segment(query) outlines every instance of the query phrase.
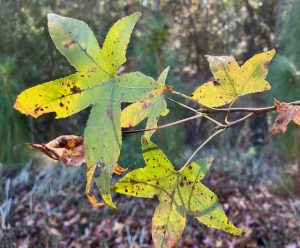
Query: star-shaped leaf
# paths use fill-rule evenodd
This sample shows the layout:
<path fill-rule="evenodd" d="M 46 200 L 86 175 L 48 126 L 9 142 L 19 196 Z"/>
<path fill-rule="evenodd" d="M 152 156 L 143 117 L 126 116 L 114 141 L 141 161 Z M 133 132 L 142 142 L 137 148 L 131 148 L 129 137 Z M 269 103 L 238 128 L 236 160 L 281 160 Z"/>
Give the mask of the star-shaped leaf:
<path fill-rule="evenodd" d="M 218 107 L 230 103 L 239 97 L 243 95 L 265 91 L 271 88 L 270 84 L 265 79 L 268 72 L 269 64 L 275 53 L 275 49 L 255 55 L 247 61 L 240 67 L 236 60 L 232 57 L 222 56 L 207 56 L 211 71 L 215 79 L 202 85 L 194 91 L 192 98 L 201 104 L 208 107 Z"/>
<path fill-rule="evenodd" d="M 135 126 L 147 118 L 146 128 L 153 128 L 157 127 L 157 123 L 160 116 L 164 116 L 168 114 L 169 110 L 168 110 L 166 102 L 164 98 L 164 93 L 173 91 L 169 86 L 165 86 L 165 83 L 169 69 L 168 66 L 160 75 L 157 81 L 160 84 L 160 88 L 152 91 L 149 95 L 149 98 L 142 101 L 137 102 L 133 103 L 122 110 L 121 117 L 121 126 L 125 128 L 131 127 Z M 146 131 L 145 134 L 146 137 L 150 138 L 155 131 L 156 130 Z"/>
<path fill-rule="evenodd" d="M 48 20 L 49 32 L 57 48 L 75 68 L 77 72 L 66 77 L 38 85 L 24 91 L 18 96 L 14 107 L 22 113 L 37 117 L 45 113 L 56 112 L 56 118 L 63 118 L 76 113 L 91 105 L 92 108 L 84 135 L 85 157 L 88 167 L 93 166 L 97 163 L 104 165 L 103 179 L 105 187 L 99 188 L 106 202 L 113 206 L 110 195 L 110 181 L 112 172 L 119 156 L 122 142 L 120 118 L 122 102 L 134 102 L 144 99 L 152 91 L 159 86 L 153 79 L 138 72 L 129 73 L 118 76 L 116 71 L 126 60 L 125 56 L 128 43 L 133 29 L 141 13 L 135 13 L 116 22 L 108 33 L 102 48 L 100 48 L 93 33 L 86 23 L 72 18 L 63 17 L 55 14 L 48 14 Z"/>
<path fill-rule="evenodd" d="M 222 207 L 218 201 L 217 196 L 205 186 L 201 182 L 212 162 L 211 158 L 202 159 L 189 165 L 181 171 L 176 171 L 163 152 L 154 144 L 147 139 L 143 137 L 142 142 L 143 155 L 146 165 L 144 168 L 133 171 L 128 174 L 113 186 L 112 189 L 117 192 L 137 197 L 148 198 L 158 197 L 159 204 L 155 210 L 152 222 L 152 236 L 155 247 L 174 247 L 179 240 L 185 226 L 186 218 L 187 214 L 194 216 L 197 220 L 210 227 L 222 230 L 235 235 L 241 235 L 243 232 L 232 224 L 226 216 Z"/>

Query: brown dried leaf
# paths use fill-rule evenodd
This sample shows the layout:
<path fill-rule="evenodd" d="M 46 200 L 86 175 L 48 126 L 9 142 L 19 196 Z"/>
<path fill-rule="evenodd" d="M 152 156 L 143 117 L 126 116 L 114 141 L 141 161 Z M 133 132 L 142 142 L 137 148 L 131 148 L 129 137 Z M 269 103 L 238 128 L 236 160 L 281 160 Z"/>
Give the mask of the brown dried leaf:
<path fill-rule="evenodd" d="M 61 161 L 67 165 L 74 167 L 78 167 L 85 162 L 84 155 L 84 151 L 83 147 L 84 141 L 82 137 L 73 135 L 62 135 L 53 140 L 46 144 L 28 144 L 28 148 L 36 149 L 42 152 L 49 157 L 55 160 Z"/>
<path fill-rule="evenodd" d="M 85 162 L 84 153 L 84 140 L 82 137 L 73 135 L 62 135 L 53 140 L 46 144 L 28 144 L 28 147 L 39 150 L 49 157 L 55 160 L 61 161 L 67 165 L 74 167 L 78 167 Z M 91 192 L 91 185 L 94 173 L 98 165 L 96 164 L 87 169 L 87 182 L 85 191 L 88 199 L 92 205 L 99 207 L 107 204 L 103 202 L 99 202 L 96 198 Z M 127 168 L 122 168 L 120 165 L 116 164 L 113 171 L 115 174 L 119 175 L 123 173 L 129 169 Z"/>
<path fill-rule="evenodd" d="M 287 129 L 288 124 L 292 121 L 298 125 L 300 125 L 300 106 L 295 106 L 284 102 L 280 103 L 279 101 L 275 99 L 274 104 L 274 105 L 279 113 L 279 114 L 274 123 L 272 129 L 272 135 L 280 134 L 285 132 Z"/>
<path fill-rule="evenodd" d="M 97 165 L 95 164 L 87 169 L 87 173 L 86 174 L 87 178 L 87 182 L 85 191 L 88 199 L 92 205 L 99 207 L 103 206 L 106 204 L 103 202 L 99 202 L 96 198 L 91 192 L 90 194 L 92 181 L 96 168 L 97 168 Z"/>
<path fill-rule="evenodd" d="M 129 168 L 124 168 L 117 164 L 116 164 L 114 168 L 114 171 L 113 172 L 118 175 L 120 175 L 127 171 L 128 169 Z"/>

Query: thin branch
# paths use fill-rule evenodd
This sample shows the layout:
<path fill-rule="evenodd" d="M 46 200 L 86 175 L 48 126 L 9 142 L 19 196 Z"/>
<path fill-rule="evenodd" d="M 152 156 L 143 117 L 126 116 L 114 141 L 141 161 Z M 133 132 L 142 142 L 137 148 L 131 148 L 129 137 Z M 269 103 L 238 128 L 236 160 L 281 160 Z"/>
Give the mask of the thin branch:
<path fill-rule="evenodd" d="M 202 117 L 203 117 L 204 114 L 200 113 L 196 115 L 176 121 L 163 125 L 157 127 L 142 129 L 131 130 L 127 130 L 121 131 L 124 133 L 136 133 L 148 131 L 160 129 L 166 128 L 179 124 L 195 119 Z"/>
<path fill-rule="evenodd" d="M 190 101 L 195 102 L 203 106 L 203 108 L 196 110 L 201 113 L 205 113 L 209 114 L 210 113 L 229 112 L 247 112 L 262 113 L 271 112 L 276 110 L 275 106 L 271 106 L 258 108 L 215 108 L 206 106 L 202 104 L 201 104 L 191 97 L 177 91 L 173 90 L 172 93 L 186 99 Z M 289 102 L 288 104 L 295 105 L 300 105 L 300 100 L 296 100 L 298 101 Z"/>
<path fill-rule="evenodd" d="M 223 128 L 219 130 L 214 133 L 205 140 L 193 153 L 189 158 L 184 165 L 179 171 L 180 173 L 189 163 L 190 165 L 190 163 L 194 157 L 204 146 L 216 136 L 220 133 L 224 131 L 226 129 L 224 128 Z"/>
<path fill-rule="evenodd" d="M 253 113 L 250 113 L 243 117 L 234 121 L 230 122 L 226 125 L 225 124 L 225 128 L 231 127 L 244 121 L 250 118 L 255 115 L 259 114 L 260 113 L 256 113 L 252 112 Z M 214 129 L 224 129 L 224 127 L 218 127 L 218 126 Z"/>
<path fill-rule="evenodd" d="M 165 96 L 165 98 L 181 106 L 194 112 L 198 114 L 200 113 L 202 113 L 193 108 L 177 101 L 171 98 Z M 218 125 L 220 127 L 225 127 L 225 125 L 208 116 L 204 114 L 203 113 L 203 117 Z"/>
<path fill-rule="evenodd" d="M 246 120 L 250 118 L 255 115 L 274 111 L 276 110 L 275 106 L 269 106 L 271 107 L 257 108 L 232 108 L 231 107 L 230 112 L 244 112 L 249 113 L 249 114 L 237 120 L 230 122 L 225 125 L 221 123 L 206 115 L 205 114 L 205 113 L 209 113 L 228 112 L 228 109 L 205 109 L 195 110 L 200 114 L 176 121 L 163 125 L 151 128 L 144 129 L 130 130 L 125 130 L 121 132 L 126 133 L 136 133 L 166 128 L 179 124 L 195 119 L 202 117 L 206 118 L 218 125 L 215 129 L 219 130 L 227 128 L 233 126 Z M 300 105 L 300 100 L 296 101 L 288 103 L 288 104 L 295 105 Z M 194 112 L 196 111 L 192 108 L 184 104 L 180 103 L 180 105 L 191 110 Z M 176 101 L 172 99 L 172 101 L 176 102 L 178 101 Z M 166 98 L 170 100 L 172 98 Z"/>
<path fill-rule="evenodd" d="M 252 112 L 257 114 L 262 113 L 271 112 L 276 110 L 275 106 L 268 106 L 270 107 L 254 108 L 231 108 L 229 111 L 228 108 L 224 108 L 204 109 L 199 109 L 198 112 L 205 113 L 210 113 L 227 112 Z M 290 102 L 287 104 L 296 105 L 300 105 L 300 100 L 296 101 Z"/>

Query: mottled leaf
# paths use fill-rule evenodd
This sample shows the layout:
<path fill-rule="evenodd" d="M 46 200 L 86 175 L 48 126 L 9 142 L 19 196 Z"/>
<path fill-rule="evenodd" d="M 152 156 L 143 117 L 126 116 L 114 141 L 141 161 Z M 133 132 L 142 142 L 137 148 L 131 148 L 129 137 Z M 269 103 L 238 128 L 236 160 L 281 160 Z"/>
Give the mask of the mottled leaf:
<path fill-rule="evenodd" d="M 109 31 L 105 39 L 102 49 L 101 59 L 100 63 L 106 71 L 115 76 L 116 71 L 120 66 L 126 62 L 126 51 L 130 38 L 133 29 L 136 23 L 140 16 L 140 13 L 135 13 L 131 15 L 123 18 L 116 22 Z"/>
<path fill-rule="evenodd" d="M 206 56 L 215 80 L 206 83 L 202 85 L 194 91 L 192 98 L 201 104 L 208 107 L 218 107 L 230 103 L 239 97 L 247 94 L 260 92 L 268 90 L 272 87 L 270 85 L 265 79 L 268 72 L 269 64 L 275 53 L 275 49 L 255 55 L 247 61 L 240 67 L 236 60 L 232 57 L 222 56 Z"/>
<path fill-rule="evenodd" d="M 92 105 L 92 109 L 87 124 L 84 135 L 85 145 L 85 157 L 88 167 L 97 164 L 105 165 L 102 177 L 106 176 L 104 182 L 98 185 L 102 185 L 101 192 L 105 192 L 105 200 L 110 194 L 110 184 L 111 174 L 119 156 L 122 142 L 120 119 L 122 102 L 133 102 L 144 99 L 152 91 L 158 88 L 158 84 L 153 79 L 138 72 L 116 75 L 116 69 L 126 61 L 125 54 L 132 30 L 140 15 L 136 13 L 119 20 L 109 31 L 101 50 L 95 37 L 88 25 L 81 21 L 53 14 L 48 14 L 48 23 L 50 34 L 57 48 L 75 68 L 77 72 L 66 77 L 52 81 L 27 89 L 18 96 L 14 107 L 22 113 L 37 117 L 45 113 L 56 112 L 56 118 L 63 118 L 76 113 Z"/>
<path fill-rule="evenodd" d="M 147 118 L 146 128 L 153 128 L 157 127 L 157 123 L 160 116 L 164 116 L 168 114 L 169 110 L 168 111 L 166 102 L 164 98 L 164 94 L 173 90 L 169 86 L 165 86 L 165 83 L 169 69 L 168 66 L 160 75 L 157 81 L 160 85 L 160 88 L 155 90 L 148 94 L 148 100 L 147 98 L 142 101 L 133 103 L 122 110 L 121 117 L 121 126 L 125 128 L 131 127 L 135 126 Z M 145 132 L 145 136 L 150 138 L 155 131 L 156 130 L 153 130 Z"/>
<path fill-rule="evenodd" d="M 154 144 L 144 137 L 142 141 L 143 155 L 146 165 L 144 168 L 133 171 L 129 173 L 112 187 L 113 190 L 120 193 L 130 195 L 137 197 L 148 198 L 158 197 L 159 203 L 155 211 L 152 223 L 152 229 L 153 241 L 156 247 L 174 247 L 178 242 L 184 229 L 186 220 L 186 215 L 189 214 L 193 216 L 202 223 L 210 227 L 222 230 L 235 235 L 241 235 L 243 232 L 232 224 L 226 216 L 222 207 L 218 201 L 217 196 L 205 186 L 201 182 L 212 161 L 209 157 L 192 163 L 181 171 L 176 171 L 173 166 L 163 152 Z"/>
<path fill-rule="evenodd" d="M 272 135 L 280 134 L 286 132 L 288 124 L 292 121 L 298 125 L 300 125 L 300 106 L 296 106 L 283 102 L 281 103 L 275 99 L 274 104 L 276 108 L 276 109 L 279 113 L 279 114 L 274 123 L 272 129 Z"/>

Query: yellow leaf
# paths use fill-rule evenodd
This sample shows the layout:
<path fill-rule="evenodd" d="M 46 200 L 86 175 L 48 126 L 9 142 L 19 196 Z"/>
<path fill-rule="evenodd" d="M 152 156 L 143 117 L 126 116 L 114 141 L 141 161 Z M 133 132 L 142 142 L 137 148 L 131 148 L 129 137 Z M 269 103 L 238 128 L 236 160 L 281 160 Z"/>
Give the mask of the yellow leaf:
<path fill-rule="evenodd" d="M 166 116 L 169 111 L 166 103 L 164 98 L 164 94 L 167 93 L 172 92 L 172 89 L 169 85 L 165 86 L 165 82 L 169 70 L 168 66 L 161 74 L 156 82 L 160 85 L 158 88 L 150 92 L 143 101 L 136 102 L 131 104 L 122 110 L 121 117 L 121 126 L 125 128 L 131 127 L 135 126 L 147 118 L 146 128 L 153 128 L 157 127 L 157 123 L 160 116 Z M 150 138 L 155 131 L 156 130 L 146 131 L 145 136 Z"/>
<path fill-rule="evenodd" d="M 240 67 L 236 60 L 232 57 L 222 56 L 207 56 L 207 59 L 214 77 L 214 80 L 206 83 L 202 85 L 194 91 L 192 98 L 201 104 L 208 107 L 218 107 L 230 103 L 239 97 L 243 95 L 265 91 L 271 88 L 270 84 L 265 79 L 268 72 L 268 66 L 275 53 L 275 49 L 255 55 Z"/>
<path fill-rule="evenodd" d="M 187 214 L 194 216 L 197 220 L 210 227 L 222 230 L 235 235 L 240 235 L 244 233 L 241 230 L 234 226 L 227 217 L 216 195 L 204 185 L 201 181 L 210 167 L 212 160 L 211 158 L 205 158 L 192 163 L 181 171 L 176 171 L 171 163 L 162 151 L 154 144 L 149 139 L 143 138 L 142 143 L 143 155 L 146 165 L 144 168 L 135 170 L 129 173 L 113 186 L 111 190 L 124 194 L 131 195 L 136 197 L 149 198 L 157 197 L 159 201 L 152 220 L 152 232 L 153 242 L 155 247 L 175 247 L 179 240 L 184 229 Z"/>
<path fill-rule="evenodd" d="M 91 185 L 95 170 L 96 170 L 97 166 L 96 164 L 94 165 L 89 167 L 88 166 L 86 175 L 87 179 L 86 189 L 85 191 L 88 199 L 92 205 L 99 207 L 103 206 L 106 204 L 103 202 L 99 202 L 96 198 L 91 192 L 90 194 L 91 189 Z"/>

